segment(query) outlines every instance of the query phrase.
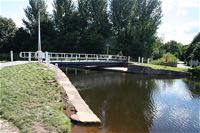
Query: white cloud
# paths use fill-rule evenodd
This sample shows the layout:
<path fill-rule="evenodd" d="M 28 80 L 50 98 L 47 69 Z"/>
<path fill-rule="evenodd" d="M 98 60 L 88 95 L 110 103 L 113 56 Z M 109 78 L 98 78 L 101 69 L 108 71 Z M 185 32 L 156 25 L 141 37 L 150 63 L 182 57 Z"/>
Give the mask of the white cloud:
<path fill-rule="evenodd" d="M 175 40 L 184 44 L 186 44 L 190 43 L 195 35 L 197 34 L 196 31 L 199 31 L 200 33 L 200 1 L 198 0 L 162 0 L 162 6 L 163 14 L 162 23 L 158 31 L 158 35 L 163 38 L 164 42 L 166 42 L 170 40 Z M 195 11 L 191 13 L 191 11 Z"/>
<path fill-rule="evenodd" d="M 159 30 L 158 31 L 159 34 L 162 38 L 163 36 L 164 41 L 166 42 L 170 40 L 175 40 L 184 44 L 189 44 L 192 40 L 196 34 L 194 31 L 194 33 L 190 33 L 191 30 L 194 29 L 199 29 L 200 32 L 200 26 L 199 28 L 200 24 L 198 21 L 192 21 L 190 22 L 181 24 L 177 24 L 171 25 L 167 23 L 162 24 Z"/>

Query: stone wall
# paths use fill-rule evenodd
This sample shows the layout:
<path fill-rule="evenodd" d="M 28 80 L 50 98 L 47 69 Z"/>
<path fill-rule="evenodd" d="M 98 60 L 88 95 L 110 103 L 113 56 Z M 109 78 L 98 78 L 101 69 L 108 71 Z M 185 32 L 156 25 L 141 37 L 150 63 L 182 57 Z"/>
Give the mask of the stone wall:
<path fill-rule="evenodd" d="M 136 65 L 128 65 L 128 72 L 133 73 L 141 74 L 156 75 L 161 75 L 176 76 L 191 76 L 191 73 L 187 72 L 181 72 L 169 70 L 158 69 L 154 69 L 150 67 L 146 66 Z"/>

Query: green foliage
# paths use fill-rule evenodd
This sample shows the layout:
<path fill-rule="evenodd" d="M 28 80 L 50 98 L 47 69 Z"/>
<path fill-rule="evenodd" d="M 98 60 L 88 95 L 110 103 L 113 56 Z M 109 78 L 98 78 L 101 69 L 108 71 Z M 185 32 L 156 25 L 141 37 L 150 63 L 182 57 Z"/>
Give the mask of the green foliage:
<path fill-rule="evenodd" d="M 177 64 L 177 58 L 173 55 L 169 53 L 165 54 L 164 54 L 162 58 L 155 60 L 151 61 L 151 64 L 158 65 L 172 66 L 176 66 Z"/>
<path fill-rule="evenodd" d="M 156 40 L 156 31 L 161 21 L 161 4 L 160 0 L 152 0 L 148 1 L 144 0 L 111 0 L 108 5 L 108 0 L 78 0 L 78 4 L 75 4 L 73 0 L 53 0 L 53 13 L 51 16 L 46 10 L 47 8 L 45 0 L 29 0 L 29 6 L 24 10 L 26 17 L 23 21 L 25 29 L 19 28 L 11 47 L 7 48 L 7 52 L 13 48 L 15 52 L 24 51 L 37 51 L 38 33 L 38 13 L 40 10 L 41 22 L 41 37 L 42 49 L 43 51 L 62 52 L 96 53 L 105 53 L 106 49 L 106 44 L 110 44 L 109 53 L 111 54 L 115 54 L 122 50 L 124 54 L 134 57 L 143 56 L 149 56 L 153 53 L 154 43 Z"/>
<path fill-rule="evenodd" d="M 64 116 L 61 103 L 59 101 L 60 94 L 58 85 L 54 81 L 54 72 L 49 70 L 50 71 L 44 70 L 44 67 L 39 64 L 28 64 L 24 65 L 20 65 L 1 69 L 0 74 L 0 95 L 1 93 L 0 102 L 0 113 L 2 117 L 8 120 L 13 122 L 22 132 L 34 132 L 35 126 L 34 128 L 34 124 L 36 124 L 48 131 L 53 132 L 66 132 L 70 130 L 70 120 Z"/>
<path fill-rule="evenodd" d="M 52 20 L 51 20 L 49 15 L 47 12 L 47 8 L 46 4 L 44 0 L 29 0 L 29 5 L 24 11 L 27 19 L 23 19 L 23 22 L 26 27 L 27 31 L 29 32 L 31 37 L 29 40 L 29 45 L 33 46 L 32 49 L 32 50 L 37 51 L 37 45 L 36 45 L 38 41 L 38 13 L 40 12 L 41 34 L 42 48 L 43 51 L 52 50 L 53 48 L 55 37 L 55 32 Z"/>
<path fill-rule="evenodd" d="M 149 1 L 143 0 L 131 0 L 133 1 L 127 0 L 124 1 L 120 0 L 112 0 L 111 3 L 111 18 L 113 22 L 113 27 L 116 39 L 117 40 L 116 47 L 117 48 L 124 51 L 125 55 L 130 55 L 134 57 L 143 56 L 147 57 L 151 55 L 153 50 L 153 44 L 155 40 L 155 34 L 158 27 L 161 21 L 161 2 L 158 0 L 153 0 Z"/>
<path fill-rule="evenodd" d="M 190 72 L 192 72 L 192 75 L 200 78 L 200 66 L 195 67 L 194 69 L 190 69 Z"/>
<path fill-rule="evenodd" d="M 24 9 L 24 10 L 27 20 L 23 19 L 23 22 L 28 30 L 30 31 L 31 35 L 33 35 L 37 34 L 37 30 L 38 22 L 38 14 L 40 11 L 40 17 L 41 23 L 44 22 L 48 21 L 48 15 L 46 10 L 47 8 L 46 4 L 44 0 L 29 0 L 29 5 L 31 5 L 26 7 L 28 8 Z"/>
<path fill-rule="evenodd" d="M 193 59 L 198 60 L 200 61 L 200 31 L 194 38 L 190 45 L 189 44 L 188 48 L 185 53 L 186 61 L 189 62 L 189 60 Z"/>
<path fill-rule="evenodd" d="M 160 39 L 162 38 L 156 38 L 154 44 L 153 45 L 153 49 L 152 58 L 154 59 L 158 59 L 162 57 L 164 53 L 164 50 L 161 48 L 164 44 L 162 40 Z"/>
<path fill-rule="evenodd" d="M 7 49 L 10 49 L 12 45 L 11 44 L 13 38 L 14 38 L 16 30 L 16 26 L 12 19 L 10 19 L 3 17 L 0 16 L 0 49 L 3 49 L 0 51 L 3 51 Z"/>
<path fill-rule="evenodd" d="M 81 52 L 103 53 L 103 52 L 105 48 L 105 41 L 108 37 L 109 38 L 111 31 L 110 32 L 111 26 L 108 19 L 107 8 L 107 1 L 105 0 L 80 0 L 78 6 L 78 10 L 80 14 L 80 20 L 82 24 L 81 27 L 80 36 L 81 34 L 80 44 Z"/>
<path fill-rule="evenodd" d="M 182 47 L 183 45 L 173 40 L 170 41 L 164 44 L 161 48 L 164 52 L 164 53 L 168 53 L 168 52 L 174 55 L 178 58 L 182 55 Z"/>

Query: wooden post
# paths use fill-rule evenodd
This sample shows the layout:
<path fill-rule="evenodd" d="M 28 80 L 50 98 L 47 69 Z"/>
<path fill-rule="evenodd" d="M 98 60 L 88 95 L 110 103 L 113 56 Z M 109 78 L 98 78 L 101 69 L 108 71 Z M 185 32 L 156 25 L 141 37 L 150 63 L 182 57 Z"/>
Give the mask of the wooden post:
<path fill-rule="evenodd" d="M 47 60 L 48 58 L 47 62 L 49 63 L 47 63 L 48 67 L 48 71 L 50 68 L 50 58 L 48 54 Z"/>
<path fill-rule="evenodd" d="M 142 59 L 142 63 L 143 65 L 144 58 L 143 56 Z"/>
<path fill-rule="evenodd" d="M 150 59 L 148 57 L 147 63 L 149 64 L 150 63 Z"/>
<path fill-rule="evenodd" d="M 48 64 L 48 52 L 45 52 L 45 60 L 47 66 Z"/>
<path fill-rule="evenodd" d="M 130 62 L 130 56 L 128 56 L 128 62 Z"/>
<path fill-rule="evenodd" d="M 31 63 L 31 52 L 29 50 L 28 57 L 28 62 Z"/>
<path fill-rule="evenodd" d="M 140 63 L 140 57 L 138 57 L 138 63 Z"/>
<path fill-rule="evenodd" d="M 11 62 L 13 62 L 13 51 L 10 51 Z"/>

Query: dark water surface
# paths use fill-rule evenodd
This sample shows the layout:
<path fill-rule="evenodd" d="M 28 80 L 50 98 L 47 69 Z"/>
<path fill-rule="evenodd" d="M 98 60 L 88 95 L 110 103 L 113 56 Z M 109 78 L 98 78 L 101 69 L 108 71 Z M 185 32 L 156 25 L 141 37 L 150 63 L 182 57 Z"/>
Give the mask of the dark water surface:
<path fill-rule="evenodd" d="M 154 133 L 165 132 L 169 133 L 180 132 L 195 133 L 200 132 L 200 85 L 196 82 L 190 79 L 175 79 L 164 77 L 152 77 L 143 75 L 139 75 L 119 73 L 99 71 L 77 70 L 71 70 L 67 69 L 67 75 L 71 81 L 76 87 L 83 98 L 93 111 L 102 121 L 102 125 L 100 127 L 88 126 L 90 127 L 74 125 L 72 128 L 72 132 L 97 132 L 106 133 L 110 132 L 117 133 L 150 132 Z"/>

